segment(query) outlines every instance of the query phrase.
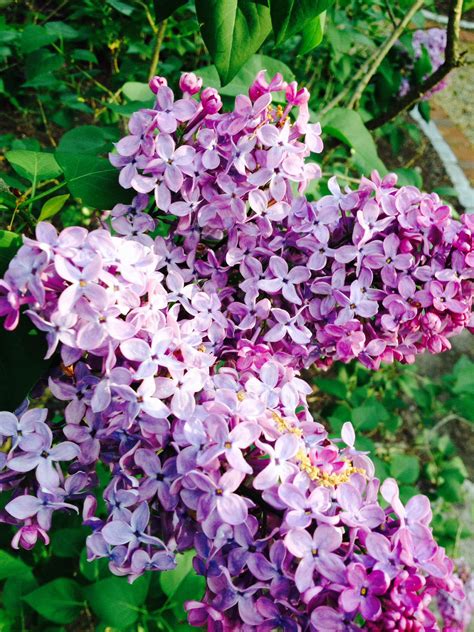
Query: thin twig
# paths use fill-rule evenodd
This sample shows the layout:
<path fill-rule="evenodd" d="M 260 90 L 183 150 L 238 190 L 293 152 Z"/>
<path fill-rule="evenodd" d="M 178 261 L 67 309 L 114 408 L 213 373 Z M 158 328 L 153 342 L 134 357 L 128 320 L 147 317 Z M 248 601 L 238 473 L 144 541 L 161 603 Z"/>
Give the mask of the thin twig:
<path fill-rule="evenodd" d="M 351 183 L 360 184 L 360 178 L 356 178 L 345 175 L 345 174 L 329 172 L 322 172 L 322 177 L 326 177 L 329 178 L 335 175 L 337 179 L 338 178 L 344 180 Z"/>
<path fill-rule="evenodd" d="M 372 60 L 377 56 L 378 49 L 376 49 L 363 64 L 355 74 L 348 82 L 345 88 L 338 93 L 319 113 L 320 118 L 327 112 L 331 110 L 339 104 L 350 92 L 355 82 L 362 78 L 372 62 Z"/>
<path fill-rule="evenodd" d="M 149 8 L 145 2 L 141 2 L 140 0 L 137 0 L 138 4 L 140 4 L 143 8 L 148 22 L 155 36 L 157 33 L 159 28 L 155 21 Z"/>
<path fill-rule="evenodd" d="M 460 416 L 456 414 L 449 414 L 443 418 L 439 421 L 429 430 L 430 436 L 436 436 L 441 428 L 448 423 L 455 420 L 458 421 L 462 421 L 468 424 L 470 423 Z"/>
<path fill-rule="evenodd" d="M 166 29 L 167 24 L 167 20 L 164 20 L 160 25 L 156 38 L 156 42 L 150 67 L 149 76 L 149 81 L 155 76 L 159 60 L 160 53 Z"/>
<path fill-rule="evenodd" d="M 40 19 L 39 24 L 44 24 L 50 20 L 53 17 L 67 4 L 68 4 L 69 0 L 65 0 L 59 4 L 52 12 L 41 20 Z"/>
<path fill-rule="evenodd" d="M 36 99 L 38 104 L 42 121 L 47 135 L 50 142 L 53 147 L 57 147 L 57 143 L 52 134 L 47 120 L 42 102 L 38 95 L 36 95 Z"/>
<path fill-rule="evenodd" d="M 74 67 L 92 82 L 99 88 L 108 94 L 112 100 L 116 101 L 116 97 L 114 93 L 102 83 L 96 79 L 89 73 L 76 64 L 73 64 L 73 68 Z"/>
<path fill-rule="evenodd" d="M 452 70 L 464 64 L 464 53 L 459 51 L 460 31 L 460 25 L 463 0 L 451 0 L 450 4 L 447 31 L 447 43 L 445 53 L 445 60 L 443 64 L 420 84 L 411 88 L 407 94 L 396 101 L 391 108 L 379 116 L 367 122 L 366 125 L 369 129 L 376 129 L 393 119 L 405 111 L 412 108 L 422 97 L 439 83 Z"/>
<path fill-rule="evenodd" d="M 415 153 L 412 157 L 404 166 L 407 170 L 418 164 L 420 159 L 423 155 L 425 151 L 428 144 L 428 141 L 426 137 L 423 137 Z"/>
<path fill-rule="evenodd" d="M 370 67 L 364 75 L 356 89 L 348 104 L 349 109 L 356 108 L 365 89 L 387 55 L 415 14 L 424 4 L 424 0 L 416 0 L 404 17 L 379 49 L 377 54 Z"/>
<path fill-rule="evenodd" d="M 77 64 L 72 64 L 72 66 L 85 76 L 89 81 L 93 82 L 96 86 L 102 90 L 107 93 L 112 100 L 117 102 L 116 92 L 115 94 L 108 88 L 103 84 L 92 76 L 92 75 L 82 68 Z M 52 47 L 61 54 L 64 52 L 54 43 L 52 43 Z"/>
<path fill-rule="evenodd" d="M 314 69 L 306 85 L 306 87 L 310 92 L 312 89 L 312 87 L 317 78 L 320 71 L 320 70 L 317 64 L 314 64 Z"/>
<path fill-rule="evenodd" d="M 33 196 L 29 199 L 28 200 L 20 201 L 19 206 L 19 207 L 23 207 L 23 206 L 34 202 L 46 196 L 48 196 L 52 193 L 66 186 L 66 182 L 62 182 L 49 189 L 45 191 L 40 194 Z"/>
<path fill-rule="evenodd" d="M 396 24 L 396 19 L 391 6 L 390 1 L 391 0 L 385 0 L 385 3 L 387 10 L 388 13 L 393 26 L 396 28 L 397 22 Z"/>

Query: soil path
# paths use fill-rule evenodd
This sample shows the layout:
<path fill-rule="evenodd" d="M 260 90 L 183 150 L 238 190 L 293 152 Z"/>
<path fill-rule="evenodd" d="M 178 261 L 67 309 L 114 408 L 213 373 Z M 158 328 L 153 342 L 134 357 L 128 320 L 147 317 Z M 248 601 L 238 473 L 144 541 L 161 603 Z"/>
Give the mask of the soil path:
<path fill-rule="evenodd" d="M 432 101 L 431 116 L 444 139 L 452 150 L 471 185 L 474 186 L 474 66 L 474 31 L 463 31 L 462 40 L 462 48 L 466 50 L 466 64 L 450 74 L 448 87 L 434 97 Z M 474 206 L 474 199 L 471 204 Z"/>

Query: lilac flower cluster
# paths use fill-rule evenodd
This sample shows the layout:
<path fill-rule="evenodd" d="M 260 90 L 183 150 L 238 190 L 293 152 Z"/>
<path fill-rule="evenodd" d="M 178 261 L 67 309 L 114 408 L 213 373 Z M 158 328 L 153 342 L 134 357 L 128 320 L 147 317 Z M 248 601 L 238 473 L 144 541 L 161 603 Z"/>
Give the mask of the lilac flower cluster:
<path fill-rule="evenodd" d="M 437 597 L 437 602 L 438 608 L 443 618 L 444 623 L 443 632 L 462 632 L 469 629 L 474 610 L 474 578 L 467 562 L 463 559 L 455 560 L 454 579 L 463 584 L 466 599 L 460 600 L 453 598 L 452 594 L 441 591 Z"/>
<path fill-rule="evenodd" d="M 55 432 L 57 443 L 51 448 L 51 432 L 43 409 L 1 414 L 0 432 L 11 441 L 2 476 L 2 488 L 15 488 L 14 498 L 5 506 L 6 514 L 21 525 L 12 545 L 30 548 L 39 536 L 46 540 L 54 510 L 74 509 L 81 499 L 84 522 L 94 530 L 87 540 L 89 559 L 107 558 L 112 572 L 134 578 L 146 571 L 174 569 L 176 552 L 196 548 L 195 570 L 206 577 L 208 590 L 201 601 L 187 603 L 190 624 L 214 630 L 303 630 L 310 624 L 312 630 L 362 629 L 360 616 L 369 630 L 438 630 L 435 619 L 427 606 L 441 588 L 453 599 L 463 599 L 462 589 L 452 576 L 453 565 L 433 539 L 429 525 L 432 515 L 427 497 L 417 495 L 404 506 L 399 500 L 397 483 L 389 478 L 380 489 L 388 507 L 379 505 L 379 485 L 370 459 L 354 448 L 355 436 L 351 423 L 344 424 L 339 443 L 329 440 L 323 427 L 311 419 L 304 396 L 311 390 L 290 367 L 289 358 L 276 359 L 265 346 L 241 348 L 234 366 L 209 369 L 197 345 L 198 335 L 184 341 L 177 323 L 167 331 L 171 344 L 166 351 L 138 337 L 117 347 L 118 362 L 100 382 L 92 375 L 91 366 L 108 360 L 95 350 L 89 354 L 88 364 L 77 362 L 74 374 L 51 379 L 50 386 L 58 398 L 68 401 L 64 426 Z M 109 466 L 113 477 L 103 493 L 109 514 L 105 521 L 95 515 L 97 499 L 92 495 L 97 459 Z M 151 389 L 149 378 L 136 376 L 147 371 L 151 346 L 158 363 Z M 188 360 L 182 374 L 175 365 L 184 351 Z M 197 391 L 200 372 L 208 374 L 205 387 Z M 57 464 L 75 459 L 67 471 Z"/>
<path fill-rule="evenodd" d="M 330 194 L 310 203 L 302 194 L 309 178 L 319 176 L 319 165 L 304 160 L 310 153 L 321 151 L 320 126 L 308 123 L 307 93 L 291 84 L 286 89 L 286 107 L 272 105 L 272 93 L 285 87 L 278 75 L 268 85 L 260 74 L 250 90 L 252 97 L 237 97 L 234 112 L 218 114 L 218 93 L 208 106 L 211 88 L 201 92 L 200 102 L 188 98 L 175 101 L 172 93 L 162 80 L 157 89 L 156 109 L 136 112 L 129 126 L 133 133 L 121 140 L 110 160 L 121 168 L 121 183 L 139 192 L 128 212 L 122 204 L 112 210 L 112 225 L 120 234 L 137 236 L 143 243 L 150 243 L 151 214 L 147 213 L 147 193 L 153 191 L 158 209 L 172 222 L 169 239 L 160 241 L 160 252 L 165 252 L 182 285 L 193 272 L 205 280 L 217 309 L 226 316 L 224 327 L 230 340 L 247 339 L 269 343 L 275 352 L 283 350 L 301 358 L 302 364 L 329 365 L 335 358 L 346 362 L 356 357 L 372 369 L 395 359 L 410 363 L 420 351 L 438 352 L 449 348 L 449 337 L 460 332 L 469 322 L 472 298 L 472 270 L 465 260 L 472 247 L 472 231 L 465 218 L 457 222 L 436 194 L 425 194 L 413 187 L 396 188 L 396 176 L 363 178 L 357 191 L 341 191 L 334 177 L 329 182 Z M 175 117 L 171 126 L 160 127 L 163 103 Z M 299 108 L 294 123 L 289 117 L 292 106 Z M 185 115 L 187 122 L 175 128 Z M 183 103 L 192 104 L 183 113 Z"/>
<path fill-rule="evenodd" d="M 121 184 L 138 192 L 130 206 L 118 205 L 108 214 L 114 231 L 69 227 L 59 233 L 48 223 L 38 223 L 35 239 L 26 238 L 1 283 L 0 312 L 8 329 L 15 328 L 21 308 L 47 337 L 49 358 L 59 354 L 62 366 L 52 369 L 48 385 L 52 397 L 64 403 L 64 423 L 52 424 L 43 408 L 0 413 L 1 456 L 0 489 L 14 492 L 0 519 L 20 526 L 12 545 L 31 548 L 39 537 L 46 541 L 54 512 L 82 508 L 83 522 L 93 530 L 87 541 L 90 559 L 107 558 L 112 572 L 134 579 L 145 571 L 173 569 L 177 552 L 195 548 L 195 570 L 208 580 L 203 600 L 187 603 L 190 624 L 214 630 L 438 630 L 428 604 L 440 589 L 459 600 L 463 591 L 453 575 L 453 564 L 432 538 L 430 501 L 419 495 L 402 505 L 395 480 L 385 481 L 380 490 L 371 460 L 356 449 L 352 424 L 345 423 L 339 440 L 330 440 L 323 426 L 312 419 L 306 400 L 312 389 L 298 374 L 304 366 L 357 358 L 375 369 L 381 361 L 411 361 L 422 349 L 438 352 L 449 346 L 448 337 L 467 327 L 473 292 L 469 282 L 474 227 L 468 217 L 456 222 L 436 195 L 423 194 L 413 187 L 396 188 L 396 177 L 363 179 L 358 190 L 342 192 L 332 179 L 331 194 L 311 203 L 302 195 L 307 182 L 319 174 L 319 167 L 305 158 L 322 149 L 319 126 L 308 123 L 308 93 L 276 76 L 269 83 L 261 72 L 245 96 L 237 97 L 233 112 L 221 115 L 220 96 L 189 73 L 180 80 L 184 98 L 177 100 L 161 77 L 150 83 L 157 96 L 155 108 L 138 112 L 130 121 L 130 135 L 120 141 L 112 160 L 120 169 Z M 97 462 L 108 467 L 111 479 L 103 493 L 108 515 L 97 513 Z M 157 215 L 170 225 L 170 237 L 153 236 Z M 285 95 L 285 105 L 272 106 L 273 92 Z M 149 209 L 152 190 L 157 209 Z"/>
<path fill-rule="evenodd" d="M 425 75 L 422 79 L 425 79 L 432 72 L 434 72 L 445 62 L 445 52 L 447 40 L 446 30 L 438 28 L 431 28 L 429 29 L 421 29 L 414 32 L 412 39 L 412 45 L 414 54 L 413 65 L 410 71 L 413 72 L 413 67 L 422 56 L 425 49 L 427 52 L 431 66 L 431 72 Z M 445 89 L 448 84 L 448 79 L 442 79 L 437 85 L 424 95 L 423 100 L 428 100 L 435 94 Z M 400 89 L 400 95 L 403 96 L 408 92 L 411 86 L 410 80 L 404 77 Z"/>

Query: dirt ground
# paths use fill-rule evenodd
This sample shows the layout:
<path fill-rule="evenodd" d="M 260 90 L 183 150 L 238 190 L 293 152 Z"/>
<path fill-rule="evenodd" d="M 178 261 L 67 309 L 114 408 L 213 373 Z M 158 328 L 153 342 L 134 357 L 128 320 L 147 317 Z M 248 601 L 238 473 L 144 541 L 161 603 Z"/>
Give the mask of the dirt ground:
<path fill-rule="evenodd" d="M 474 41 L 461 41 L 461 50 L 466 50 L 465 63 L 461 68 L 457 69 L 450 74 L 448 87 L 444 90 L 436 95 L 435 99 L 445 111 L 449 113 L 451 119 L 462 128 L 469 140 L 474 146 Z M 474 163 L 474 155 L 472 159 Z"/>

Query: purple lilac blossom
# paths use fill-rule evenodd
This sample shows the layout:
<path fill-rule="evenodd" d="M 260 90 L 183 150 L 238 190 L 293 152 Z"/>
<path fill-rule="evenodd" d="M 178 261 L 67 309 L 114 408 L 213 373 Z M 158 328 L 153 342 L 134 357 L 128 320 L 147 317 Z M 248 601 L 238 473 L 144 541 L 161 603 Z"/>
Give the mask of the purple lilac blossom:
<path fill-rule="evenodd" d="M 413 49 L 414 57 L 407 70 L 413 75 L 416 62 L 422 57 L 424 51 L 426 51 L 432 70 L 420 79 L 424 80 L 431 72 L 435 72 L 445 61 L 445 52 L 447 41 L 447 34 L 445 29 L 434 28 L 416 30 L 413 35 L 411 44 Z M 402 80 L 399 92 L 400 96 L 404 96 L 409 91 L 413 84 L 420 83 L 413 76 L 409 77 L 405 76 Z M 448 79 L 445 78 L 423 96 L 423 100 L 428 100 L 435 94 L 445 89 L 448 84 Z"/>
<path fill-rule="evenodd" d="M 20 527 L 11 545 L 31 548 L 39 537 L 47 541 L 53 512 L 82 509 L 83 522 L 93 530 L 87 541 L 89 559 L 107 558 L 111 572 L 134 579 L 144 572 L 174 568 L 175 552 L 195 548 L 194 568 L 208 580 L 203 599 L 187 603 L 190 624 L 214 630 L 381 630 L 439 630 L 428 605 L 439 591 L 462 604 L 462 585 L 453 574 L 454 565 L 431 536 L 429 499 L 417 495 L 403 507 L 395 481 L 386 481 L 381 490 L 387 508 L 381 507 L 373 462 L 355 448 L 355 432 L 347 421 L 338 441 L 330 440 L 323 426 L 312 419 L 306 398 L 312 391 L 299 375 L 306 366 L 328 367 L 333 361 L 358 359 L 374 370 L 383 362 L 412 362 L 418 352 L 449 349 L 449 338 L 472 325 L 472 219 L 454 220 L 437 195 L 421 193 L 414 187 L 396 188 L 396 175 L 363 177 L 357 190 L 342 191 L 334 179 L 328 184 L 331 194 L 313 202 L 304 197 L 305 185 L 321 171 L 308 157 L 322 150 L 319 125 L 309 124 L 308 92 L 276 76 L 268 82 L 261 72 L 246 96 L 237 97 L 234 111 L 222 114 L 219 94 L 190 73 L 182 79 L 183 99 L 176 99 L 163 78 L 151 80 L 157 105 L 132 116 L 129 136 L 118 143 L 112 161 L 121 170 L 122 185 L 137 190 L 131 206 L 111 209 L 113 231 L 67 228 L 59 234 L 50 224 L 38 223 L 35 240 L 27 237 L 0 284 L 0 309 L 8 329 L 14 328 L 21 308 L 46 335 L 54 364 L 49 381 L 52 396 L 65 403 L 65 425 L 53 424 L 40 408 L 0 414 L 4 458 L 0 488 L 14 492 L 0 519 Z M 103 519 L 96 516 L 96 466 L 99 461 L 109 470 L 111 479 L 103 494 L 109 514 Z M 149 193 L 171 226 L 168 237 L 151 237 L 156 221 L 150 208 Z M 287 102 L 283 108 L 272 105 L 272 92 L 285 90 Z"/>

